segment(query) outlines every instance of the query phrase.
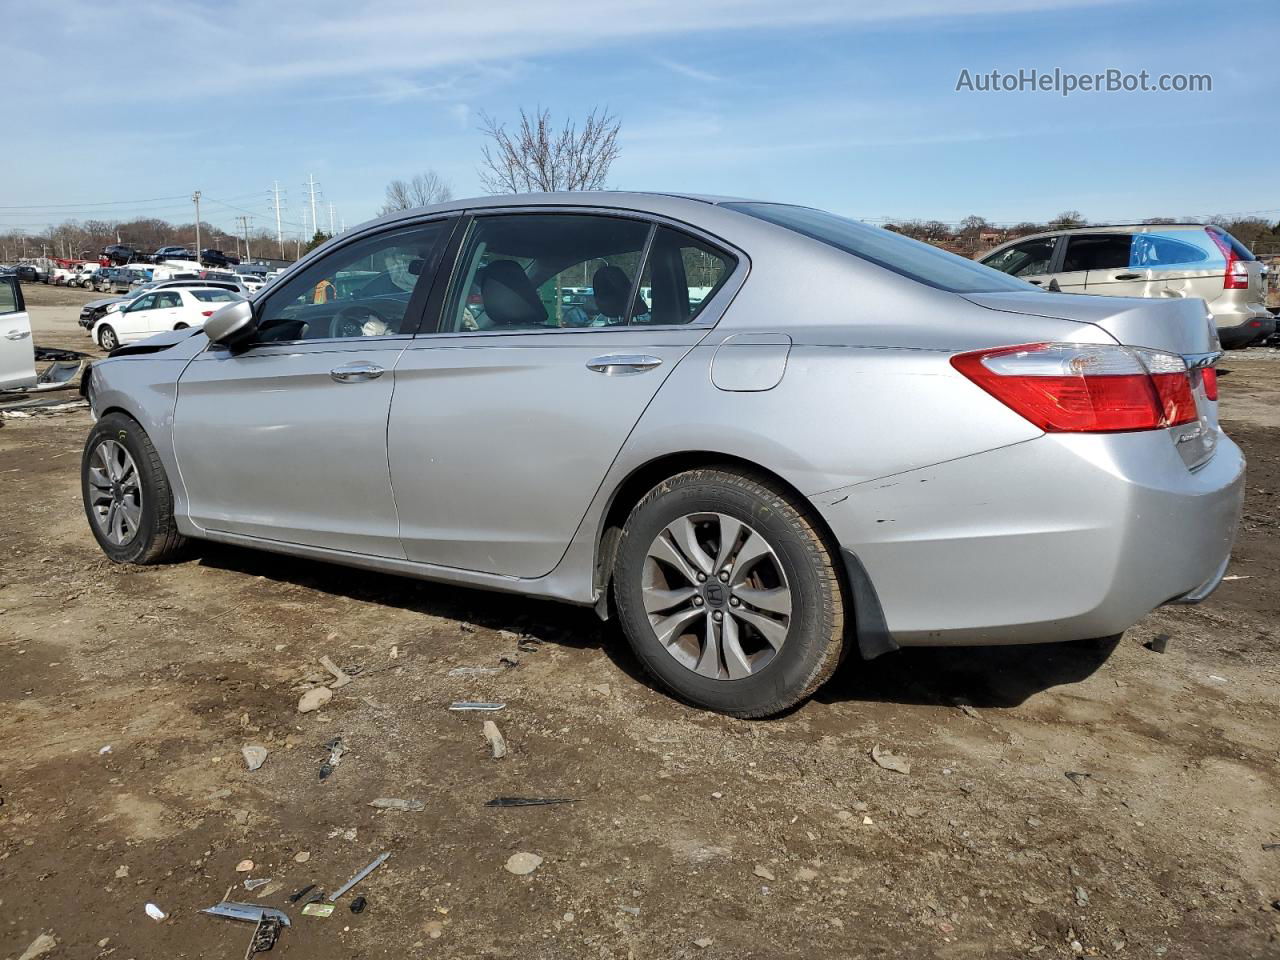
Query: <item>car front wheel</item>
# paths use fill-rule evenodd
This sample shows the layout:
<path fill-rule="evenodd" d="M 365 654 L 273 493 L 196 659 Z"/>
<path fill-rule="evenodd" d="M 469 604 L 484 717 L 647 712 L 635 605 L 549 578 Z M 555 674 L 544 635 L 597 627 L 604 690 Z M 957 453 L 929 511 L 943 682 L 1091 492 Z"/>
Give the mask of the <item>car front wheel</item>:
<path fill-rule="evenodd" d="M 138 422 L 121 413 L 109 413 L 95 423 L 86 442 L 82 458 L 82 492 L 86 515 L 95 538 L 108 557 L 115 563 L 154 564 L 176 559 L 184 550 L 186 539 L 177 530 L 173 515 L 172 490 L 156 449 Z"/>
<path fill-rule="evenodd" d="M 614 568 L 613 589 L 622 629 L 641 663 L 667 688 L 693 705 L 740 717 L 761 717 L 779 713 L 807 698 L 834 673 L 844 650 L 844 596 L 832 553 L 807 506 L 767 479 L 725 469 L 695 469 L 663 481 L 637 504 L 625 523 Z"/>

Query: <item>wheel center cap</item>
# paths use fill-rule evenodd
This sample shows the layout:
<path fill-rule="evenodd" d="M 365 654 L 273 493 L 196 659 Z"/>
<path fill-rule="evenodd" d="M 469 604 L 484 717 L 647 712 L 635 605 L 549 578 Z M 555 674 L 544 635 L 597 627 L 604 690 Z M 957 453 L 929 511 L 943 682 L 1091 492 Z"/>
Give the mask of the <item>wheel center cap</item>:
<path fill-rule="evenodd" d="M 725 585 L 712 579 L 703 585 L 702 591 L 705 602 L 709 607 L 720 608 L 725 606 L 728 600 L 729 591 Z"/>

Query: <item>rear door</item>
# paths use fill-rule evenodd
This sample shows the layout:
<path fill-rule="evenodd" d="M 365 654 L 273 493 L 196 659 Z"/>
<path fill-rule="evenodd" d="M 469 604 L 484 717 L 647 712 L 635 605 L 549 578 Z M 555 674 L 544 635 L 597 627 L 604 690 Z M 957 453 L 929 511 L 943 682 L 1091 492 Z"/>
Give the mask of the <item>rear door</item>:
<path fill-rule="evenodd" d="M 1130 262 L 1134 235 L 1119 233 L 1087 233 L 1068 236 L 1063 265 L 1064 275 L 1084 276 L 1084 292 L 1096 295 L 1141 297 L 1159 295 L 1159 289 L 1151 286 L 1154 275 L 1153 268 L 1136 266 Z"/>
<path fill-rule="evenodd" d="M 171 331 L 180 320 L 182 313 L 182 302 L 181 295 L 176 291 L 170 290 L 156 292 L 154 309 L 148 311 L 147 319 L 148 330 L 152 332 Z"/>
<path fill-rule="evenodd" d="M 623 442 L 664 380 L 722 312 L 746 265 L 707 241 L 645 219 L 612 212 L 529 212 L 486 213 L 469 224 L 434 333 L 417 337 L 399 361 L 388 432 L 390 465 L 405 556 L 419 562 L 522 578 L 542 577 L 556 567 Z M 587 298 L 564 293 L 569 287 L 590 289 Z"/>
<path fill-rule="evenodd" d="M 0 277 L 0 389 L 9 389 L 29 386 L 35 383 L 34 350 L 30 320 L 25 308 L 21 287 L 15 275 Z"/>

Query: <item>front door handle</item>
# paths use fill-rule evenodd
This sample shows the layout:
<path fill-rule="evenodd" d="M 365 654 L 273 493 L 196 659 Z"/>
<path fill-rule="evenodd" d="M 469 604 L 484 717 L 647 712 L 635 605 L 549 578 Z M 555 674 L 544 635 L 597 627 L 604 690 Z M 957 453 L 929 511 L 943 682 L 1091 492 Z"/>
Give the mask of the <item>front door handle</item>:
<path fill-rule="evenodd" d="M 638 374 L 660 366 L 663 361 L 659 358 L 647 355 L 606 355 L 590 359 L 586 365 L 588 369 L 609 376 L 618 376 Z"/>
<path fill-rule="evenodd" d="M 16 341 L 25 339 L 30 336 L 30 330 L 15 329 L 5 333 L 5 338 L 12 341 Z"/>
<path fill-rule="evenodd" d="M 1141 279 L 1142 275 L 1137 273 L 1122 273 L 1114 276 L 1114 279 L 1118 281 L 1123 281 Z"/>
<path fill-rule="evenodd" d="M 330 375 L 333 380 L 340 383 L 352 383 L 370 381 L 378 378 L 385 372 L 383 368 L 375 364 L 366 362 L 355 362 L 332 369 Z"/>

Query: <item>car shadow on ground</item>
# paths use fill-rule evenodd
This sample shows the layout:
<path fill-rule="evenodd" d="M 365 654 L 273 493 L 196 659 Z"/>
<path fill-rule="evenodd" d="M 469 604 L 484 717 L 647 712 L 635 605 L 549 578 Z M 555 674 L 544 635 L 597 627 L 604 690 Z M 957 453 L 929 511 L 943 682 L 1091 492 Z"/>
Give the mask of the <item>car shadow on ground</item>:
<path fill-rule="evenodd" d="M 316 591 L 518 634 L 521 642 L 548 643 L 577 649 L 598 648 L 631 679 L 658 690 L 629 648 L 614 620 L 602 623 L 592 609 L 516 595 L 401 577 L 221 544 L 202 544 L 198 563 L 202 565 L 304 587 Z M 1107 660 L 1119 640 L 1115 637 L 1087 642 L 975 647 L 905 649 L 865 662 L 853 651 L 814 699 L 825 704 L 850 701 L 932 705 L 970 704 L 976 707 L 1013 707 L 1040 691 L 1087 678 Z"/>

